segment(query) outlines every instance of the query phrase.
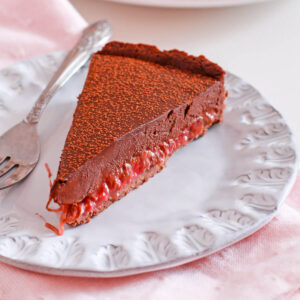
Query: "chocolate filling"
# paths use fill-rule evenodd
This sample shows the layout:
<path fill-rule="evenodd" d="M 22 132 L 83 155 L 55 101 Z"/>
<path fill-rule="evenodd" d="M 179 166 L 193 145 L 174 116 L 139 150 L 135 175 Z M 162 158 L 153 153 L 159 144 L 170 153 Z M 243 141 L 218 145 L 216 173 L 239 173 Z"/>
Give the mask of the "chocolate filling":
<path fill-rule="evenodd" d="M 95 215 L 161 170 L 172 153 L 192 140 L 203 135 L 212 124 L 221 121 L 226 95 L 224 84 L 224 71 L 217 65 L 207 60 L 204 56 L 194 57 L 176 50 L 162 52 L 154 47 L 146 45 L 136 45 L 113 42 L 107 45 L 102 51 L 93 55 L 88 76 L 82 93 L 79 97 L 78 103 L 62 155 L 57 177 L 51 190 L 50 197 L 62 207 L 62 215 L 61 222 L 76 225 L 88 222 L 91 216 Z M 126 179 L 127 172 L 134 175 Z"/>

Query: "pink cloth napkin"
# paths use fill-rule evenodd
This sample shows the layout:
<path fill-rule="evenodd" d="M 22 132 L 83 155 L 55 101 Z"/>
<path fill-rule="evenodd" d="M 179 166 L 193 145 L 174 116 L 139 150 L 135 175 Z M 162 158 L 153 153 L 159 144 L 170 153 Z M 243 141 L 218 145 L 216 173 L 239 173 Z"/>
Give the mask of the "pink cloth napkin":
<path fill-rule="evenodd" d="M 58 50 L 70 48 L 73 44 L 79 31 L 86 25 L 85 21 L 71 5 L 68 1 L 64 0 L 0 0 L 0 69 L 14 62 L 44 53 Z"/>
<path fill-rule="evenodd" d="M 22 270 L 0 263 L 0 300 L 29 299 L 70 299 L 74 300 L 93 299 L 141 299 L 146 300 L 175 299 L 204 299 L 208 300 L 219 299 L 277 299 L 300 299 L 300 175 L 287 200 L 276 217 L 262 229 L 246 239 L 215 254 L 188 264 L 168 270 L 116 279 L 99 279 L 64 277 L 39 274 Z M 76 41 L 78 31 L 83 28 L 86 23 L 70 4 L 67 0 L 1 0 L 0 7 L 0 67 L 6 66 L 16 61 L 47 52 L 70 47 Z"/>

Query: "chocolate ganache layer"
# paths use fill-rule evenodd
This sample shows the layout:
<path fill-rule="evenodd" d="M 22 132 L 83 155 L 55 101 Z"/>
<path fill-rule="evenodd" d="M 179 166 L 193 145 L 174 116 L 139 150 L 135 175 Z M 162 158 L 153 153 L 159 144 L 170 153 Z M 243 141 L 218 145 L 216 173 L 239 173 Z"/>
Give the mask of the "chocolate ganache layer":
<path fill-rule="evenodd" d="M 167 159 L 173 152 L 198 137 L 204 135 L 207 129 L 213 124 L 221 121 L 224 108 L 224 101 L 227 95 L 224 85 L 224 72 L 221 67 L 207 60 L 204 56 L 194 57 L 178 50 L 160 51 L 154 46 L 116 42 L 111 42 L 92 56 L 88 75 L 82 92 L 78 99 L 78 103 L 62 154 L 57 176 L 51 189 L 50 196 L 54 201 L 63 206 L 64 222 L 74 225 L 82 224 L 139 185 L 164 167 Z"/>

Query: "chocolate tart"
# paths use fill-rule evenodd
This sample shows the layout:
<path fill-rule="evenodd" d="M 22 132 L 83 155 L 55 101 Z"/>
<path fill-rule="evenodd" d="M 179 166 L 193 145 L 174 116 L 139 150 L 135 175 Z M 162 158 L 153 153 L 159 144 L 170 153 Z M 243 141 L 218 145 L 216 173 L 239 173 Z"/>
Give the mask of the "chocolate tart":
<path fill-rule="evenodd" d="M 53 200 L 60 205 L 61 219 L 57 234 L 62 234 L 65 223 L 75 226 L 90 221 L 90 218 L 96 215 L 137 187 L 164 168 L 169 157 L 177 150 L 200 136 L 204 135 L 209 127 L 222 120 L 225 99 L 227 94 L 224 85 L 224 73 L 223 69 L 203 56 L 195 57 L 177 50 L 161 51 L 154 46 L 116 42 L 111 42 L 92 56 L 88 74 L 83 90 L 79 97 L 72 124 L 64 145 L 57 175 L 51 190 L 48 205 Z"/>

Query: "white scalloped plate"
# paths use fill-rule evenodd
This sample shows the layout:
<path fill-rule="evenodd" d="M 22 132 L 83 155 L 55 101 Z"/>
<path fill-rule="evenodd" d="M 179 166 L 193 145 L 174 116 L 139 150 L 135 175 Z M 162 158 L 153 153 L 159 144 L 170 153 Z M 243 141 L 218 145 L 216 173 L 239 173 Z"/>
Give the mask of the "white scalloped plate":
<path fill-rule="evenodd" d="M 205 136 L 177 152 L 168 162 L 165 170 L 112 206 L 88 224 L 75 228 L 66 228 L 64 235 L 59 237 L 43 226 L 43 222 L 35 213 L 43 215 L 50 223 L 58 224 L 58 216 L 45 210 L 50 186 L 43 163 L 48 162 L 54 174 L 56 172 L 62 147 L 71 122 L 77 96 L 82 88 L 87 70 L 87 65 L 67 83 L 51 102 L 42 118 L 39 128 L 41 138 L 42 152 L 39 164 L 33 172 L 24 182 L 0 194 L 0 260 L 22 268 L 47 273 L 65 275 L 99 277 L 123 276 L 172 267 L 203 257 L 246 237 L 266 224 L 276 213 L 291 187 L 296 175 L 296 153 L 292 135 L 281 115 L 251 86 L 229 72 L 226 79 L 229 96 L 223 122 L 211 128 Z M 65 53 L 60 52 L 35 58 L 18 64 L 0 72 L 0 134 L 22 118 L 29 109 Z"/>
<path fill-rule="evenodd" d="M 273 0 L 107 0 L 105 1 L 116 2 L 126 4 L 145 6 L 163 7 L 188 8 L 201 8 L 218 7 L 237 6 L 258 3 L 262 2 L 275 1 Z"/>

